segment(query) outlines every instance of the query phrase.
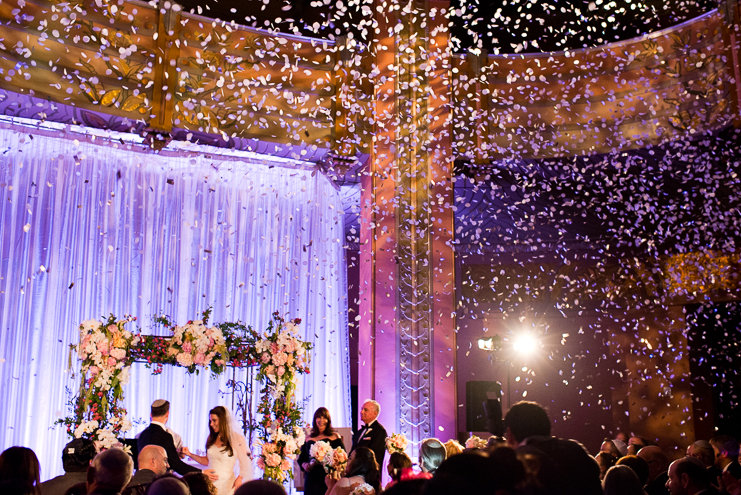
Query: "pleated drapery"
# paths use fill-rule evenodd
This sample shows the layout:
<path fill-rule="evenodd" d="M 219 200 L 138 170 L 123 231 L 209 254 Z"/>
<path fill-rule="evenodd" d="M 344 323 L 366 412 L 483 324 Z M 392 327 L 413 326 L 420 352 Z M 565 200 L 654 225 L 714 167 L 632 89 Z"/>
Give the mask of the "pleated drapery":
<path fill-rule="evenodd" d="M 197 318 L 204 309 L 213 305 L 213 322 L 238 320 L 264 330 L 274 310 L 291 318 L 302 318 L 303 337 L 314 344 L 311 372 L 300 384 L 299 397 L 308 397 L 305 413 L 308 422 L 317 406 L 329 407 L 336 425 L 350 425 L 349 367 L 347 345 L 347 312 L 342 213 L 340 195 L 327 178 L 314 170 L 266 158 L 237 158 L 181 152 L 155 154 L 115 139 L 87 138 L 62 131 L 56 134 L 7 126 L 0 134 L 0 448 L 16 445 L 31 447 L 40 458 L 43 480 L 62 473 L 61 452 L 68 439 L 63 428 L 53 426 L 55 420 L 68 414 L 68 390 L 75 391 L 79 384 L 68 368 L 69 345 L 78 342 L 78 324 L 85 319 L 128 314 L 136 316 L 143 333 L 153 334 L 152 315 L 165 313 L 180 323 Z M 232 370 L 213 380 L 208 373 L 189 375 L 181 368 L 168 367 L 157 377 L 142 364 L 134 364 L 125 402 L 131 418 L 143 420 L 129 434 L 130 438 L 147 425 L 151 401 L 160 398 L 171 400 L 170 426 L 181 435 L 192 451 L 204 449 L 209 409 L 220 404 L 234 406 L 225 381 L 231 378 L 246 379 L 248 370 Z M 72 372 L 78 369 L 74 354 Z"/>

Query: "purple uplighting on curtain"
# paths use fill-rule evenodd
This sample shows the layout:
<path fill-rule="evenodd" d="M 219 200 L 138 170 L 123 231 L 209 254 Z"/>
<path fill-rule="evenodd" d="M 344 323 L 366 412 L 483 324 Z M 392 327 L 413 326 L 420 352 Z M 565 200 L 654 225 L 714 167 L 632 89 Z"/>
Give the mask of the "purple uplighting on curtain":
<path fill-rule="evenodd" d="M 33 449 L 41 461 L 43 481 L 61 473 L 61 451 L 68 438 L 62 427 L 52 427 L 55 420 L 68 414 L 66 386 L 75 391 L 79 384 L 68 369 L 69 345 L 78 342 L 78 324 L 85 319 L 128 314 L 137 315 L 142 333 L 152 333 L 151 316 L 165 313 L 179 323 L 198 318 L 203 310 L 213 305 L 213 322 L 238 320 L 264 330 L 273 311 L 302 320 L 303 337 L 314 344 L 311 372 L 300 384 L 299 397 L 309 397 L 304 415 L 310 420 L 315 407 L 328 406 L 338 427 L 351 425 L 342 206 L 338 190 L 321 173 L 267 157 L 237 158 L 181 152 L 157 155 L 119 141 L 5 126 L 0 132 L 0 391 L 0 449 L 19 444 Z M 147 424 L 151 401 L 162 397 L 172 402 L 170 425 L 193 451 L 204 448 L 209 409 L 220 403 L 232 407 L 232 395 L 224 395 L 228 378 L 245 379 L 248 370 L 231 370 L 215 380 L 206 373 L 190 376 L 181 368 L 167 368 L 157 377 L 141 364 L 134 364 L 125 402 L 131 418 L 145 420 L 127 435 L 131 438 Z M 78 370 L 73 353 L 72 371 Z"/>

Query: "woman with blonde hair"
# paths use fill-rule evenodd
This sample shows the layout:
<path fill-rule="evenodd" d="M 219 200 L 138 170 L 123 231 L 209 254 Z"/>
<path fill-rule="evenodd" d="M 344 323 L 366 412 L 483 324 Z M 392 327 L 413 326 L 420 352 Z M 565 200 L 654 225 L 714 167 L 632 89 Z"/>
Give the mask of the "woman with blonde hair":
<path fill-rule="evenodd" d="M 453 439 L 452 439 L 444 443 L 445 448 L 446 452 L 446 459 L 454 455 L 462 453 L 464 449 L 460 443 Z"/>

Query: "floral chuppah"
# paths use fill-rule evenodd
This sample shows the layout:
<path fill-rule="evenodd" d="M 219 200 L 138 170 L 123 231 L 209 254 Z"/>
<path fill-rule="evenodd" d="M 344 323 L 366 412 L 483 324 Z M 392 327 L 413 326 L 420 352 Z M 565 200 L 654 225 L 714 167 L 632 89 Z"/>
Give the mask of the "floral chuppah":
<path fill-rule="evenodd" d="M 132 428 L 123 404 L 123 385 L 128 383 L 130 366 L 136 359 L 154 367 L 153 374 L 158 374 L 165 364 L 183 366 L 191 373 L 209 369 L 214 376 L 223 373 L 227 365 L 236 366 L 261 365 L 256 378 L 264 384 L 258 411 L 262 416 L 260 427 L 261 454 L 257 466 L 264 470 L 264 477 L 281 483 L 292 477 L 290 461 L 296 458 L 304 441 L 304 433 L 300 409 L 294 396 L 299 374 L 308 374 L 310 343 L 300 340 L 298 333 L 300 319 L 286 321 L 276 312 L 262 336 L 242 323 L 227 322 L 208 328 L 210 309 L 203 313 L 203 320 L 190 321 L 184 326 L 173 326 L 167 317 L 159 317 L 154 320 L 172 330 L 173 337 L 142 336 L 124 328 L 136 318 L 128 317 L 118 320 L 112 314 L 105 323 L 90 319 L 80 324 L 80 343 L 70 347 L 76 351 L 81 362 L 81 379 L 79 393 L 72 401 L 72 415 L 57 421 L 66 426 L 69 436 L 92 439 L 100 450 L 109 448 L 118 442 L 118 437 Z"/>

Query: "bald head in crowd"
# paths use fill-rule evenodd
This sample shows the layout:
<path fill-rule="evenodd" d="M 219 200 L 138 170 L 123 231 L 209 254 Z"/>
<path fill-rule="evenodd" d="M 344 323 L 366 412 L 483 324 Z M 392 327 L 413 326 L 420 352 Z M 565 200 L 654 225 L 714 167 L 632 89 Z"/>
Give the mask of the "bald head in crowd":
<path fill-rule="evenodd" d="M 649 466 L 649 474 L 648 481 L 649 483 L 663 473 L 666 473 L 669 465 L 669 460 L 665 453 L 657 446 L 646 446 L 639 451 L 637 455 L 646 461 Z"/>
<path fill-rule="evenodd" d="M 686 457 L 673 462 L 670 466 L 668 472 L 669 478 L 665 486 L 670 490 L 670 495 L 694 495 L 711 487 L 710 478 L 707 469 L 701 460 L 693 457 Z"/>
<path fill-rule="evenodd" d="M 158 445 L 147 445 L 139 452 L 138 459 L 138 466 L 140 470 L 145 469 L 151 470 L 157 476 L 164 475 L 167 471 L 168 467 L 167 454 L 164 448 Z"/>
<path fill-rule="evenodd" d="M 133 473 L 133 460 L 130 455 L 118 448 L 112 448 L 102 452 L 95 457 L 88 472 L 88 493 L 93 493 L 101 491 L 108 491 L 121 492 L 124 487 L 129 483 Z"/>

